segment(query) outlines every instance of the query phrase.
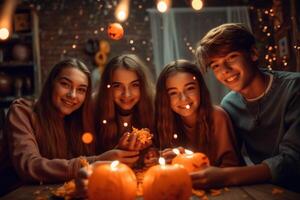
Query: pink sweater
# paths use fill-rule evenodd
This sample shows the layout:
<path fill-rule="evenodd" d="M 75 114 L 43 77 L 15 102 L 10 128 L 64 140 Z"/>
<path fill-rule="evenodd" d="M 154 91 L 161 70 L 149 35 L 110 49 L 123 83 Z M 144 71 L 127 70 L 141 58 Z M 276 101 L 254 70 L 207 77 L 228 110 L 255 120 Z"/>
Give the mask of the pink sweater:
<path fill-rule="evenodd" d="M 70 159 L 49 159 L 41 155 L 39 149 L 35 134 L 36 132 L 40 131 L 36 119 L 36 115 L 33 111 L 32 102 L 24 99 L 15 100 L 10 107 L 7 118 L 7 127 L 10 150 L 10 156 L 13 164 L 18 174 L 24 181 L 31 182 L 35 181 L 52 183 L 55 182 L 60 182 L 67 181 L 76 177 L 77 173 L 81 166 L 79 157 Z M 91 163 L 97 160 L 98 156 L 85 157 Z"/>

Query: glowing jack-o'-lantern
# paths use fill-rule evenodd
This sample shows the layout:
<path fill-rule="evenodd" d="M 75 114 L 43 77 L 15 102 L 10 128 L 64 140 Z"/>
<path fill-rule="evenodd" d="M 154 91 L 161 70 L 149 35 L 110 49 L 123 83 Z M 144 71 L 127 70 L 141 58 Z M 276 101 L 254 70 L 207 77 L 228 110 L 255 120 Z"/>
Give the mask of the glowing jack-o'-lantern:
<path fill-rule="evenodd" d="M 205 154 L 201 153 L 194 153 L 191 151 L 187 150 L 186 149 L 184 154 L 182 154 L 178 153 L 176 157 L 172 160 L 172 164 L 176 164 L 181 165 L 189 172 L 193 172 L 199 170 L 200 170 L 210 165 L 209 159 L 208 158 Z"/>
<path fill-rule="evenodd" d="M 89 176 L 88 188 L 87 192 L 89 200 L 121 200 L 119 199 L 126 200 L 132 200 L 136 198 L 137 184 L 136 177 L 134 173 L 127 165 L 123 164 L 118 161 L 115 161 L 110 164 L 102 164 L 94 168 L 92 173 L 90 177 Z"/>
<path fill-rule="evenodd" d="M 116 40 L 118 40 L 122 38 L 124 34 L 124 30 L 121 24 L 119 23 L 111 23 L 109 26 L 107 32 L 108 30 L 108 35 L 111 39 Z"/>
<path fill-rule="evenodd" d="M 150 168 L 145 174 L 142 187 L 143 189 L 143 194 L 144 200 L 162 200 L 169 199 L 184 200 L 188 200 L 192 193 L 192 185 L 191 180 L 186 169 L 179 165 L 168 165 L 162 164 L 161 159 L 160 157 L 159 162 L 161 163 L 160 165 L 156 165 Z"/>

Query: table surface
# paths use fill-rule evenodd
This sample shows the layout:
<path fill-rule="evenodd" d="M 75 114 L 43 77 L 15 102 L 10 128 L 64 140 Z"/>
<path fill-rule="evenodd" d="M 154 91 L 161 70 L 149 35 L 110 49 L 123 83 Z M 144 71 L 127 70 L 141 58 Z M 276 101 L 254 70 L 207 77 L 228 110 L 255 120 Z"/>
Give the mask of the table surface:
<path fill-rule="evenodd" d="M 300 200 L 300 193 L 293 192 L 279 187 L 274 185 L 268 184 L 257 184 L 259 185 L 254 185 L 235 187 L 231 187 L 220 189 L 221 193 L 219 194 L 207 190 L 205 194 L 207 198 L 203 197 L 198 197 L 194 195 L 189 200 L 205 199 L 214 200 L 269 200 Z M 31 200 L 29 199 L 38 200 L 42 200 L 51 199 L 51 189 L 55 189 L 62 185 L 25 185 L 0 198 L 2 200 Z M 142 199 L 141 197 L 137 199 Z"/>

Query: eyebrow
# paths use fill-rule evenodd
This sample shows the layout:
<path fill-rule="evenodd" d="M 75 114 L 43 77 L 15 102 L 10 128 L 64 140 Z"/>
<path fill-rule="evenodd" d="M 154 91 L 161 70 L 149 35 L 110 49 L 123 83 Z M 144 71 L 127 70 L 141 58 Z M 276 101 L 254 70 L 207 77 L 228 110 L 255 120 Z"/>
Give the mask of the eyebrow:
<path fill-rule="evenodd" d="M 188 82 L 188 83 L 183 86 L 186 87 L 187 87 L 191 85 L 196 85 L 195 81 L 190 81 L 192 82 Z M 178 89 L 174 87 L 169 87 L 171 88 L 167 88 L 167 92 L 173 89 Z"/>
<path fill-rule="evenodd" d="M 59 80 L 64 80 L 70 83 L 72 83 L 74 82 L 67 77 L 63 76 L 58 79 Z M 86 87 L 87 89 L 88 85 L 84 84 L 80 84 L 79 87 Z"/>
<path fill-rule="evenodd" d="M 130 84 L 138 82 L 140 82 L 139 78 L 138 80 L 137 78 L 135 81 L 134 79 L 131 83 L 130 81 Z M 115 82 L 112 82 L 112 84 L 122 84 L 122 82 L 117 81 L 113 81 Z"/>

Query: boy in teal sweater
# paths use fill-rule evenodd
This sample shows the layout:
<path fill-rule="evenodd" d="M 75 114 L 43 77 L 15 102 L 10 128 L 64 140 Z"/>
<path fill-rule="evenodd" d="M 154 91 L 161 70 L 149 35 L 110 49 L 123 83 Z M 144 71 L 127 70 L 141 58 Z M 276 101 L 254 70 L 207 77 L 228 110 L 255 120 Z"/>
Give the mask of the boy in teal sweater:
<path fill-rule="evenodd" d="M 300 73 L 282 72 L 259 69 L 258 62 L 258 54 L 255 44 L 255 38 L 247 29 L 240 24 L 229 23 L 219 26 L 211 30 L 202 38 L 197 47 L 196 54 L 198 60 L 200 64 L 205 70 L 209 69 L 213 70 L 216 79 L 231 90 L 223 99 L 221 103 L 222 107 L 229 113 L 234 126 L 241 154 L 247 166 L 223 168 L 210 167 L 204 170 L 192 174 L 193 184 L 198 187 L 209 187 L 250 184 L 270 181 L 296 191 L 300 191 L 300 77 Z"/>

